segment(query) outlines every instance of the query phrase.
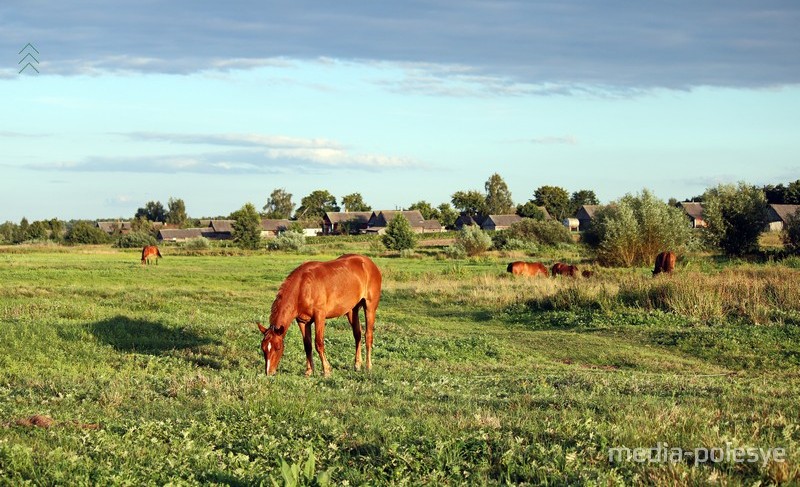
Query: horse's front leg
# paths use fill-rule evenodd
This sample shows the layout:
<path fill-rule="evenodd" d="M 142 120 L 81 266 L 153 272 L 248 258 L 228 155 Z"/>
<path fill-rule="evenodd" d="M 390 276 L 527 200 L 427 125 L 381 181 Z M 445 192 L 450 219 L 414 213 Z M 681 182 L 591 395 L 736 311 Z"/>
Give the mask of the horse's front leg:
<path fill-rule="evenodd" d="M 362 364 L 361 355 L 361 342 L 362 332 L 359 320 L 359 306 L 355 306 L 351 311 L 346 314 L 347 318 L 351 325 L 355 342 L 355 351 L 354 370 L 356 371 L 360 370 Z"/>
<path fill-rule="evenodd" d="M 311 341 L 311 327 L 310 323 L 303 323 L 298 320 L 297 322 L 301 332 L 303 340 L 303 343 L 307 361 L 307 365 L 305 374 L 308 378 L 313 372 L 312 346 Z"/>
<path fill-rule="evenodd" d="M 324 350 L 324 339 L 325 315 L 319 314 L 314 317 L 315 331 L 315 345 L 323 367 L 324 376 L 328 377 L 331 373 L 331 368 L 329 363 L 326 358 Z"/>

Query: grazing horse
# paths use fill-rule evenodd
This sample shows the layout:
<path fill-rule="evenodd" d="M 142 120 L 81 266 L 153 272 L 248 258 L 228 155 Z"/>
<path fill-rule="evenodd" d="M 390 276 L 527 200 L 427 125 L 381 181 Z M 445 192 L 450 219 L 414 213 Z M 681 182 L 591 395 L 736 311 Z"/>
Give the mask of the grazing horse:
<path fill-rule="evenodd" d="M 579 271 L 577 267 L 578 266 L 565 264 L 558 262 L 553 265 L 551 269 L 551 273 L 553 277 L 560 275 L 571 277 L 577 277 Z"/>
<path fill-rule="evenodd" d="M 515 275 L 532 276 L 536 276 L 540 274 L 546 277 L 548 276 L 547 268 L 540 262 L 529 262 L 517 261 L 508 264 L 507 271 Z"/>
<path fill-rule="evenodd" d="M 142 265 L 150 264 L 150 259 L 152 256 L 155 261 L 158 265 L 158 258 L 163 258 L 157 246 L 150 245 L 143 247 L 142 252 L 141 261 Z"/>
<path fill-rule="evenodd" d="M 594 272 L 589 270 L 585 270 L 580 274 L 585 278 L 590 278 L 593 276 Z"/>
<path fill-rule="evenodd" d="M 272 305 L 268 328 L 257 322 L 258 327 L 263 335 L 261 346 L 265 360 L 265 372 L 268 376 L 275 374 L 284 350 L 284 339 L 293 320 L 297 321 L 301 331 L 306 357 L 306 377 L 313 373 L 311 341 L 311 324 L 315 325 L 315 346 L 320 358 L 325 376 L 330 376 L 331 368 L 324 351 L 324 332 L 326 319 L 346 315 L 351 325 L 355 342 L 355 371 L 361 368 L 361 326 L 359 322 L 359 309 L 364 308 L 366 325 L 366 370 L 371 369 L 371 353 L 376 312 L 380 300 L 382 276 L 380 271 L 373 261 L 363 255 L 347 254 L 334 260 L 325 262 L 307 262 L 294 269 L 282 284 Z"/>
<path fill-rule="evenodd" d="M 676 255 L 672 252 L 662 252 L 657 255 L 653 272 L 653 276 L 663 272 L 664 273 L 671 274 L 675 267 L 676 259 Z"/>

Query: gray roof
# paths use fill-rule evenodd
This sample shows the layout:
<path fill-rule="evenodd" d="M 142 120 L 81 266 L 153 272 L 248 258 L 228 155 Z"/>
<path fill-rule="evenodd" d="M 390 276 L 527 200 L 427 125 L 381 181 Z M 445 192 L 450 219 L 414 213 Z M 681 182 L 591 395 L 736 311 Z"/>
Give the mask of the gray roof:
<path fill-rule="evenodd" d="M 336 223 L 349 222 L 353 221 L 366 224 L 374 213 L 371 211 L 364 212 L 325 212 L 325 218 L 332 223 Z"/>
<path fill-rule="evenodd" d="M 110 234 L 118 229 L 127 231 L 131 229 L 131 223 L 127 221 L 97 221 L 96 226 L 105 232 Z"/>
<path fill-rule="evenodd" d="M 485 221 L 483 222 L 482 226 L 486 226 L 490 222 L 494 223 L 494 227 L 498 227 L 502 226 L 507 227 L 522 220 L 522 217 L 516 214 L 505 214 L 503 215 L 489 215 Z"/>
<path fill-rule="evenodd" d="M 601 205 L 582 205 L 580 209 L 576 213 L 576 218 L 580 219 L 584 219 L 586 218 L 590 219 L 594 218 L 595 213 L 600 206 Z"/>
<path fill-rule="evenodd" d="M 703 217 L 704 211 L 701 203 L 697 202 L 681 202 L 680 204 L 684 211 L 693 219 L 702 219 Z"/>
<path fill-rule="evenodd" d="M 276 232 L 282 230 L 288 229 L 291 222 L 287 219 L 261 219 L 261 226 L 262 230 L 267 231 L 271 231 Z"/>
<path fill-rule="evenodd" d="M 209 225 L 213 230 L 214 232 L 219 233 L 232 233 L 234 220 L 211 220 Z"/>
<path fill-rule="evenodd" d="M 370 218 L 370 226 L 384 226 L 394 219 L 398 214 L 402 214 L 409 222 L 412 227 L 421 227 L 424 219 L 418 210 L 407 210 L 403 211 L 399 210 L 382 210 L 377 212 L 373 212 Z"/>
<path fill-rule="evenodd" d="M 202 237 L 204 229 L 198 228 L 190 228 L 188 229 L 163 229 L 159 230 L 157 239 L 161 240 L 184 239 Z"/>
<path fill-rule="evenodd" d="M 788 223 L 789 218 L 793 215 L 800 217 L 800 214 L 796 214 L 800 209 L 800 205 L 778 204 L 769 204 L 768 219 L 772 222 L 781 221 L 784 223 Z"/>

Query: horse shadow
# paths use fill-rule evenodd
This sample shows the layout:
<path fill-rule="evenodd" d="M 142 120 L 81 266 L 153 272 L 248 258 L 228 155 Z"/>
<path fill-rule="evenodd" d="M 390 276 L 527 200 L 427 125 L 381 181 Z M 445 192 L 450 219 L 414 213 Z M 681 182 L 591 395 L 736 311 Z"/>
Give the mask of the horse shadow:
<path fill-rule="evenodd" d="M 222 368 L 220 363 L 208 356 L 206 347 L 222 344 L 217 340 L 202 336 L 193 331 L 179 328 L 168 327 L 161 323 L 119 315 L 114 317 L 93 323 L 89 325 L 89 332 L 101 342 L 109 345 L 118 352 L 147 354 L 157 356 L 177 356 L 186 358 L 197 365 L 215 368 Z"/>

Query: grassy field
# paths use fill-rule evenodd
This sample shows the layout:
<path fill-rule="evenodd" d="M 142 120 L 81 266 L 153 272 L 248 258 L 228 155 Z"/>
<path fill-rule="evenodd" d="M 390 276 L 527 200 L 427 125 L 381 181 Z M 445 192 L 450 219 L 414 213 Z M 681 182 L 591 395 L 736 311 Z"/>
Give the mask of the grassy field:
<path fill-rule="evenodd" d="M 372 372 L 352 372 L 353 338 L 345 318 L 327 322 L 326 349 L 334 376 L 307 378 L 299 329 L 290 329 L 277 377 L 265 378 L 256 319 L 266 320 L 278 286 L 291 269 L 309 259 L 328 260 L 351 248 L 347 244 L 321 243 L 314 254 L 181 255 L 166 248 L 159 266 L 141 267 L 136 252 L 99 247 L 0 248 L 0 484 L 72 485 L 217 484 L 234 485 L 518 484 L 661 485 L 800 483 L 800 270 L 784 263 L 754 264 L 699 258 L 682 261 L 675 276 L 651 279 L 648 269 L 598 269 L 592 280 L 518 279 L 504 273 L 510 255 L 454 262 L 421 252 L 418 258 L 375 257 L 384 274 L 384 290 L 377 320 Z M 783 448 L 787 460 L 697 462 L 699 452 L 674 462 L 609 461 L 609 448 L 659 448 Z"/>

